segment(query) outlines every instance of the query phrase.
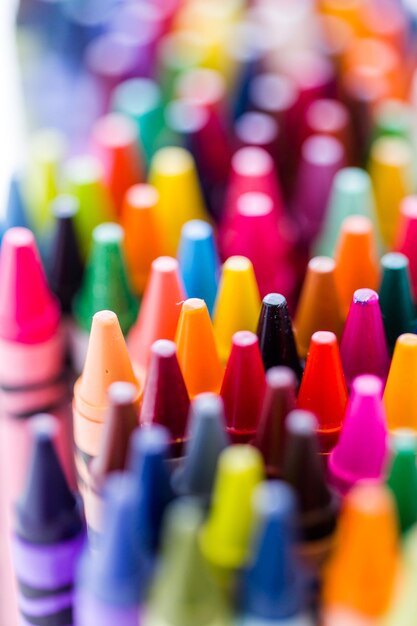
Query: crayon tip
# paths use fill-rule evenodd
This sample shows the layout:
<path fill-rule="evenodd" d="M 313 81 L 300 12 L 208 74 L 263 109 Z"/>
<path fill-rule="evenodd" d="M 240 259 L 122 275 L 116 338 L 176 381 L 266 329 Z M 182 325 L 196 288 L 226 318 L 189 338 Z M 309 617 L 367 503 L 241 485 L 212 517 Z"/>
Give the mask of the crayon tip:
<path fill-rule="evenodd" d="M 227 259 L 223 266 L 213 314 L 213 325 L 220 357 L 223 363 L 227 361 L 230 351 L 234 333 L 243 330 L 256 331 L 257 322 L 261 305 L 259 292 L 252 264 L 250 260 L 242 256 L 234 256 Z"/>
<path fill-rule="evenodd" d="M 416 464 L 417 444 L 417 437 L 415 431 L 404 429 L 398 429 L 392 434 L 391 441 L 391 452 L 392 456 L 387 479 L 387 484 L 393 495 L 396 504 L 399 527 L 402 534 L 407 531 L 417 522 L 417 501 L 414 496 L 417 491 L 417 468 Z"/>
<path fill-rule="evenodd" d="M 417 234 L 417 196 L 411 195 L 406 197 L 401 201 L 399 222 L 397 232 L 394 249 L 404 254 L 409 260 L 409 265 L 412 287 L 414 298 L 417 298 L 417 257 L 415 245 Z"/>
<path fill-rule="evenodd" d="M 265 387 L 265 375 L 257 337 L 254 333 L 247 331 L 239 331 L 233 335 L 231 352 L 227 364 L 220 393 L 224 401 L 227 429 L 233 443 L 248 443 L 255 434 L 258 423 Z"/>
<path fill-rule="evenodd" d="M 190 298 L 183 303 L 177 329 L 176 340 L 178 351 L 178 358 L 188 391 L 191 398 L 200 393 L 209 391 L 219 393 L 223 375 L 223 369 L 219 360 L 212 326 L 207 307 L 203 300 L 195 298 Z"/>
<path fill-rule="evenodd" d="M 347 409 L 341 434 L 338 442 L 330 455 L 328 465 L 329 473 L 332 483 L 341 493 L 345 493 L 358 481 L 366 479 L 381 479 L 383 473 L 387 456 L 387 432 L 385 412 L 382 402 L 382 381 L 375 376 L 365 374 L 358 377 L 353 381 L 351 395 Z"/>
<path fill-rule="evenodd" d="M 60 316 L 58 302 L 49 290 L 33 234 L 30 230 L 24 228 L 16 227 L 7 231 L 3 238 L 0 257 L 0 335 L 4 340 L 27 344 L 41 343 L 48 340 L 57 332 Z"/>
<path fill-rule="evenodd" d="M 281 476 L 286 433 L 285 428 L 285 420 L 288 413 L 294 409 L 296 404 L 296 394 L 297 380 L 293 370 L 283 366 L 277 366 L 268 370 L 266 374 L 266 387 L 256 433 L 253 443 L 261 452 L 265 463 L 266 473 L 269 478 L 277 478 Z"/>
<path fill-rule="evenodd" d="M 302 369 L 296 347 L 291 320 L 286 299 L 283 295 L 276 293 L 270 293 L 263 298 L 261 311 L 259 317 L 257 331 L 262 358 L 265 370 L 269 370 L 271 367 L 280 366 L 285 366 L 291 368 L 300 381 L 302 374 Z"/>
<path fill-rule="evenodd" d="M 22 183 L 20 175 L 16 174 L 11 177 L 6 206 L 6 210 L 3 227 L 4 231 L 10 228 L 17 227 L 24 227 L 26 228 L 30 227 L 28 219 L 26 202 L 23 197 L 22 190 Z"/>
<path fill-rule="evenodd" d="M 353 298 L 346 321 L 342 336 L 340 351 L 348 388 L 356 376 L 363 374 L 374 374 L 385 381 L 389 366 L 389 357 L 379 302 L 378 294 L 369 288 L 355 290 Z"/>
<path fill-rule="evenodd" d="M 406 428 L 417 429 L 417 399 L 415 396 L 415 388 L 417 380 L 417 334 L 406 333 L 402 335 L 397 339 L 384 393 L 384 402 L 387 415 L 388 427 L 391 431 L 398 428 Z"/>
<path fill-rule="evenodd" d="M 297 407 L 311 411 L 317 416 L 319 424 L 318 434 L 322 453 L 328 454 L 338 440 L 348 397 L 336 335 L 330 331 L 318 331 L 312 335 L 304 373 L 301 383 L 297 401 Z"/>

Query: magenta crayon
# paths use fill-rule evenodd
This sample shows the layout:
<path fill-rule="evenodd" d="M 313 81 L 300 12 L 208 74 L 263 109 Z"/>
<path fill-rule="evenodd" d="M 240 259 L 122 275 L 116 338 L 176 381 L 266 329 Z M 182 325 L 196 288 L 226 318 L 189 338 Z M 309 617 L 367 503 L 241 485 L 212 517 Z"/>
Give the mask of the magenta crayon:
<path fill-rule="evenodd" d="M 276 162 L 279 152 L 279 141 L 280 129 L 277 122 L 274 117 L 265 113 L 253 111 L 250 111 L 243 114 L 235 121 L 234 132 L 237 148 L 241 148 L 247 146 L 256 146 L 265 149 Z"/>
<path fill-rule="evenodd" d="M 384 384 L 388 373 L 389 363 L 388 347 L 385 336 L 378 294 L 370 289 L 358 289 L 354 293 L 352 302 L 343 332 L 340 350 L 346 381 L 349 388 L 355 377 L 361 374 L 373 374 L 381 378 Z"/>
<path fill-rule="evenodd" d="M 403 199 L 400 205 L 400 213 L 398 229 L 394 247 L 398 251 L 403 253 L 408 259 L 413 293 L 415 299 L 417 296 L 417 250 L 416 246 L 417 236 L 417 194 Z"/>
<path fill-rule="evenodd" d="M 257 337 L 254 333 L 247 331 L 239 331 L 233 335 L 231 352 L 228 360 L 220 394 L 224 401 L 227 431 L 233 443 L 247 443 L 254 437 L 260 415 L 265 386 L 265 375 Z"/>
<path fill-rule="evenodd" d="M 341 434 L 338 443 L 331 453 L 328 462 L 328 470 L 331 483 L 341 494 L 345 494 L 354 484 L 365 479 L 382 479 L 386 468 L 388 445 L 386 417 L 382 397 L 383 386 L 381 380 L 373 375 L 363 374 L 354 380 Z"/>

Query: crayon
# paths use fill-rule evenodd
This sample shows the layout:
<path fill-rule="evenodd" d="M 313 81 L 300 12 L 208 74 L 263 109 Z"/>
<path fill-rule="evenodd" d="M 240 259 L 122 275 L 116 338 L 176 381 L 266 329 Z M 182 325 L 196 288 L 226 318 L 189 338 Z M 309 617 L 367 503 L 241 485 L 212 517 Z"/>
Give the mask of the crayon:
<path fill-rule="evenodd" d="M 266 387 L 255 436 L 251 443 L 260 450 L 264 460 L 266 474 L 268 478 L 280 478 L 282 474 L 283 458 L 285 447 L 285 438 L 286 434 L 285 423 L 287 415 L 296 407 L 296 385 L 297 381 L 293 370 L 284 366 L 277 366 L 269 369 L 266 373 Z"/>
<path fill-rule="evenodd" d="M 334 534 L 339 508 L 339 503 L 337 498 L 327 485 L 324 467 L 319 455 L 319 443 L 317 433 L 318 423 L 314 415 L 308 411 L 300 410 L 294 410 L 287 415 L 286 422 L 286 443 L 284 452 L 282 478 L 293 487 L 298 499 L 299 515 L 297 526 L 299 530 L 299 546 L 298 550 L 303 561 L 308 569 L 315 574 L 321 570 L 333 546 Z"/>
<path fill-rule="evenodd" d="M 416 309 L 412 298 L 409 274 L 409 263 L 407 257 L 400 253 L 392 252 L 386 254 L 381 258 L 382 276 L 381 283 L 379 289 L 379 298 L 384 327 L 388 345 L 391 353 L 394 349 L 397 338 L 402 334 L 411 332 L 415 329 L 416 323 Z"/>
<path fill-rule="evenodd" d="M 265 375 L 257 337 L 254 333 L 247 331 L 239 331 L 233 335 L 231 352 L 227 363 L 220 393 L 224 403 L 227 431 L 233 443 L 247 443 L 252 440 L 256 432 L 265 390 Z"/>
<path fill-rule="evenodd" d="M 74 300 L 74 316 L 78 326 L 73 335 L 73 360 L 76 371 L 81 372 L 87 351 L 89 333 L 92 319 L 95 313 L 101 310 L 112 310 L 117 314 L 122 331 L 126 335 L 136 319 L 138 307 L 136 299 L 131 290 L 123 252 L 123 230 L 117 223 L 102 223 L 93 230 L 91 249 L 85 270 L 81 287 Z"/>
<path fill-rule="evenodd" d="M 124 251 L 132 287 L 138 295 L 142 295 L 146 286 L 154 259 L 160 256 L 160 244 L 156 225 L 155 208 L 160 196 L 156 189 L 150 185 L 142 183 L 131 186 L 125 194 L 120 217 L 120 222 L 124 232 Z"/>
<path fill-rule="evenodd" d="M 390 44 L 397 50 L 403 52 L 408 40 L 408 31 L 407 17 L 403 7 L 395 5 L 397 4 L 388 0 L 384 0 L 380 3 L 365 3 L 362 8 L 361 15 L 361 20 L 367 34 L 381 39 Z"/>
<path fill-rule="evenodd" d="M 257 333 L 264 367 L 266 371 L 275 366 L 285 366 L 291 368 L 300 381 L 302 374 L 302 369 L 298 355 L 293 332 L 291 320 L 288 310 L 286 298 L 282 295 L 278 293 L 270 293 L 263 298 L 261 311 L 258 322 Z"/>
<path fill-rule="evenodd" d="M 195 298 L 185 300 L 182 306 L 175 339 L 178 352 L 178 358 L 190 399 L 194 398 L 198 393 L 209 392 L 219 393 L 223 376 L 223 369 L 218 355 L 214 333 L 207 307 L 203 300 Z"/>
<path fill-rule="evenodd" d="M 138 410 L 143 390 L 143 384 L 136 376 L 129 357 L 121 329 L 116 314 L 111 311 L 100 311 L 93 316 L 90 338 L 83 371 L 74 386 L 73 409 L 75 452 L 79 489 L 84 494 L 90 483 L 90 462 L 99 454 L 105 419 L 109 406 L 108 391 L 110 385 L 114 382 L 127 382 L 136 386 L 137 392 L 135 406 Z"/>
<path fill-rule="evenodd" d="M 343 325 L 341 309 L 335 280 L 336 266 L 335 262 L 331 257 L 319 256 L 311 259 L 308 264 L 298 303 L 294 320 L 297 348 L 301 358 L 306 358 L 312 334 L 320 330 L 332 331 L 340 340 Z"/>
<path fill-rule="evenodd" d="M 249 111 L 244 113 L 236 119 L 234 127 L 234 132 L 238 149 L 245 146 L 257 146 L 266 150 L 275 161 L 278 150 L 279 136 L 279 129 L 277 121 L 270 115 L 259 112 Z"/>
<path fill-rule="evenodd" d="M 297 407 L 313 412 L 317 417 L 319 425 L 318 434 L 321 453 L 327 456 L 338 441 L 348 397 L 346 384 L 336 336 L 331 331 L 318 331 L 312 335 L 304 373 L 301 383 L 297 400 Z"/>
<path fill-rule="evenodd" d="M 84 547 L 86 538 L 82 510 L 79 502 L 70 489 L 56 454 L 54 443 L 57 425 L 50 415 L 40 414 L 33 418 L 33 441 L 26 484 L 16 507 L 16 526 L 12 541 L 12 551 L 18 586 L 18 601 L 22 624 L 35 626 L 41 623 L 66 626 L 73 624 L 73 586 L 79 557 Z"/>
<path fill-rule="evenodd" d="M 352 296 L 356 289 L 367 288 L 377 290 L 380 282 L 380 271 L 375 238 L 372 224 L 368 218 L 354 215 L 345 219 L 342 224 L 338 241 L 335 252 L 335 279 L 341 308 L 344 320 L 346 318 L 352 300 Z"/>
<path fill-rule="evenodd" d="M 353 624 L 377 623 L 387 610 L 392 599 L 398 568 L 398 543 L 394 506 L 389 490 L 382 485 L 374 482 L 366 482 L 355 487 L 346 497 L 342 511 L 337 533 L 338 540 L 324 575 L 323 596 L 324 611 L 323 622 L 326 626 L 343 624 L 350 615 Z M 364 580 L 371 582 L 364 587 Z"/>
<path fill-rule="evenodd" d="M 172 456 L 176 457 L 180 456 L 186 437 L 187 423 L 189 408 L 189 397 L 177 357 L 177 345 L 172 341 L 161 339 L 153 343 L 151 350 L 151 358 L 147 374 L 140 413 L 140 423 L 144 428 L 154 423 L 165 427 L 170 432 Z"/>
<path fill-rule="evenodd" d="M 417 404 L 413 390 L 414 390 L 417 379 L 417 334 L 406 333 L 400 336 L 396 342 L 392 359 L 384 392 L 384 402 L 387 415 L 387 422 L 389 430 L 392 431 L 398 428 L 404 428 L 417 429 Z"/>
<path fill-rule="evenodd" d="M 354 292 L 352 302 L 342 335 L 340 350 L 346 382 L 349 388 L 355 376 L 365 373 L 373 374 L 379 377 L 385 382 L 388 373 L 389 363 L 388 349 L 385 337 L 381 312 L 379 305 L 379 298 L 377 293 L 371 289 L 359 289 Z"/>
<path fill-rule="evenodd" d="M 183 285 L 180 276 L 178 263 L 175 258 L 162 256 L 152 262 L 150 275 L 144 293 L 138 317 L 128 336 L 128 347 L 133 359 L 137 365 L 145 371 L 148 366 L 151 353 L 151 347 L 154 341 L 161 339 L 174 340 L 182 305 L 186 298 Z"/>
<path fill-rule="evenodd" d="M 22 180 L 22 176 L 16 172 L 11 178 L 8 192 L 4 218 L 2 224 L 2 235 L 8 228 L 17 227 L 22 227 L 29 228 L 28 213 L 28 209 L 25 201 L 23 197 Z"/>
<path fill-rule="evenodd" d="M 215 479 L 219 457 L 222 451 L 229 445 L 230 441 L 226 431 L 226 424 L 223 401 L 219 395 L 207 392 L 197 395 L 191 402 L 188 425 L 188 436 L 185 446 L 184 460 L 173 476 L 173 482 L 174 490 L 182 495 L 199 497 L 205 503 L 210 501 Z"/>
<path fill-rule="evenodd" d="M 375 112 L 374 129 L 374 140 L 383 137 L 395 137 L 403 139 L 411 143 L 413 129 L 412 122 L 412 111 L 409 104 L 396 99 L 389 99 L 379 103 Z"/>
<path fill-rule="evenodd" d="M 292 489 L 282 481 L 275 480 L 261 483 L 256 489 L 253 497 L 257 526 L 253 549 L 254 554 L 244 573 L 241 590 L 240 615 L 236 622 L 239 626 L 278 626 L 282 624 L 290 626 L 312 626 L 314 622 L 306 607 L 306 575 L 295 553 L 296 535 L 295 529 L 296 511 L 296 499 Z"/>
<path fill-rule="evenodd" d="M 213 323 L 219 354 L 222 362 L 226 362 L 230 353 L 232 337 L 236 331 L 247 330 L 255 332 L 261 304 L 259 292 L 252 264 L 250 260 L 242 256 L 234 256 L 227 259 L 223 266 L 218 290 L 213 313 Z"/>
<path fill-rule="evenodd" d="M 404 429 L 397 429 L 392 433 L 390 445 L 391 451 L 391 459 L 388 470 L 388 474 L 386 482 L 393 495 L 396 506 L 399 529 L 402 534 L 406 533 L 417 522 L 417 503 L 414 497 L 417 487 L 417 468 L 416 464 L 417 442 L 415 431 Z"/>
<path fill-rule="evenodd" d="M 338 442 L 331 452 L 328 461 L 329 480 L 335 489 L 344 494 L 358 482 L 363 480 L 370 479 L 378 480 L 382 479 L 387 459 L 388 450 L 386 416 L 382 399 L 382 381 L 374 375 L 363 374 L 354 379 L 341 433 Z"/>
<path fill-rule="evenodd" d="M 155 626 L 160 623 L 169 626 L 194 626 L 203 622 L 208 626 L 227 626 L 230 622 L 229 608 L 209 570 L 202 554 L 199 539 L 203 518 L 203 511 L 195 500 L 187 497 L 176 501 L 169 507 L 164 524 L 165 529 L 160 562 L 150 592 L 150 596 L 143 622 L 144 626 Z"/>
<path fill-rule="evenodd" d="M 410 530 L 404 541 L 401 557 L 401 583 L 394 594 L 393 599 L 382 621 L 383 626 L 413 626 L 417 607 L 415 590 L 417 567 L 417 547 L 416 538 L 417 536 L 415 527 Z"/>
<path fill-rule="evenodd" d="M 232 586 L 233 574 L 247 562 L 250 550 L 250 541 L 255 522 L 252 500 L 255 488 L 263 480 L 263 467 L 262 458 L 258 450 L 248 445 L 239 444 L 226 448 L 220 455 L 213 496 L 212 508 L 202 528 L 200 538 L 202 551 L 221 587 L 226 590 Z"/>
<path fill-rule="evenodd" d="M 342 102 L 332 99 L 323 98 L 313 101 L 307 109 L 305 113 L 305 123 L 307 136 L 316 135 L 329 136 L 338 140 L 344 148 L 348 163 L 352 161 L 352 153 L 353 147 L 352 142 L 350 113 L 346 106 Z"/>
<path fill-rule="evenodd" d="M 186 293 L 189 298 L 200 298 L 204 300 L 210 313 L 212 313 L 217 291 L 220 264 L 212 227 L 206 222 L 199 220 L 192 220 L 183 225 L 178 253 L 179 266 Z"/>
<path fill-rule="evenodd" d="M 141 603 L 146 571 L 141 553 L 136 525 L 138 503 L 134 478 L 126 473 L 117 472 L 107 479 L 105 490 L 105 504 L 104 517 L 106 521 L 103 531 L 103 535 L 96 551 L 84 553 L 78 573 L 76 596 L 76 625 L 81 626 L 88 626 L 92 623 L 108 626 L 117 624 L 121 626 L 136 626 L 140 625 Z"/>
<path fill-rule="evenodd" d="M 417 229 L 417 196 L 407 196 L 401 201 L 399 209 L 399 220 L 397 232 L 394 244 L 395 250 L 402 253 L 408 258 L 412 290 L 414 300 L 417 296 L 417 255 L 415 249 L 415 244 Z"/>

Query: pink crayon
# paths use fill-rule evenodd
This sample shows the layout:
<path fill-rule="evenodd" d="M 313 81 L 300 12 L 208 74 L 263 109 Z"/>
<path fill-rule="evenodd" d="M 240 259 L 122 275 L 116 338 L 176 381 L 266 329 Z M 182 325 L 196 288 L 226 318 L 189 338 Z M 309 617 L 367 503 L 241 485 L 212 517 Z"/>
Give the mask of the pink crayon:
<path fill-rule="evenodd" d="M 373 374 L 381 379 L 385 383 L 389 367 L 389 355 L 384 330 L 378 294 L 370 289 L 359 289 L 354 292 L 353 298 L 343 332 L 341 343 L 341 357 L 346 380 L 348 387 L 352 384 L 354 378 L 362 374 Z"/>
<path fill-rule="evenodd" d="M 388 449 L 387 444 L 388 438 L 385 411 L 382 399 L 382 380 L 375 376 L 366 374 L 357 377 L 353 382 L 351 395 L 348 405 L 340 437 L 328 460 L 328 470 L 331 483 L 341 494 L 345 494 L 354 484 L 363 479 L 382 479 Z"/>

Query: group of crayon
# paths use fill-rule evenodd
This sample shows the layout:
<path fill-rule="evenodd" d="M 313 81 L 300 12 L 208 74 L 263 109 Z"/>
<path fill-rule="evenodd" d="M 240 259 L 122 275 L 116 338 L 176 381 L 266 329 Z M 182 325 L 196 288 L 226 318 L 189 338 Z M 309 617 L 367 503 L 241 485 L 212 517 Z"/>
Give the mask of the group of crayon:
<path fill-rule="evenodd" d="M 25 161 L 12 180 L 1 235 L 0 264 L 0 626 L 416 626 L 417 616 L 417 194 L 417 4 L 406 0 L 20 0 L 16 29 L 30 138 Z"/>

